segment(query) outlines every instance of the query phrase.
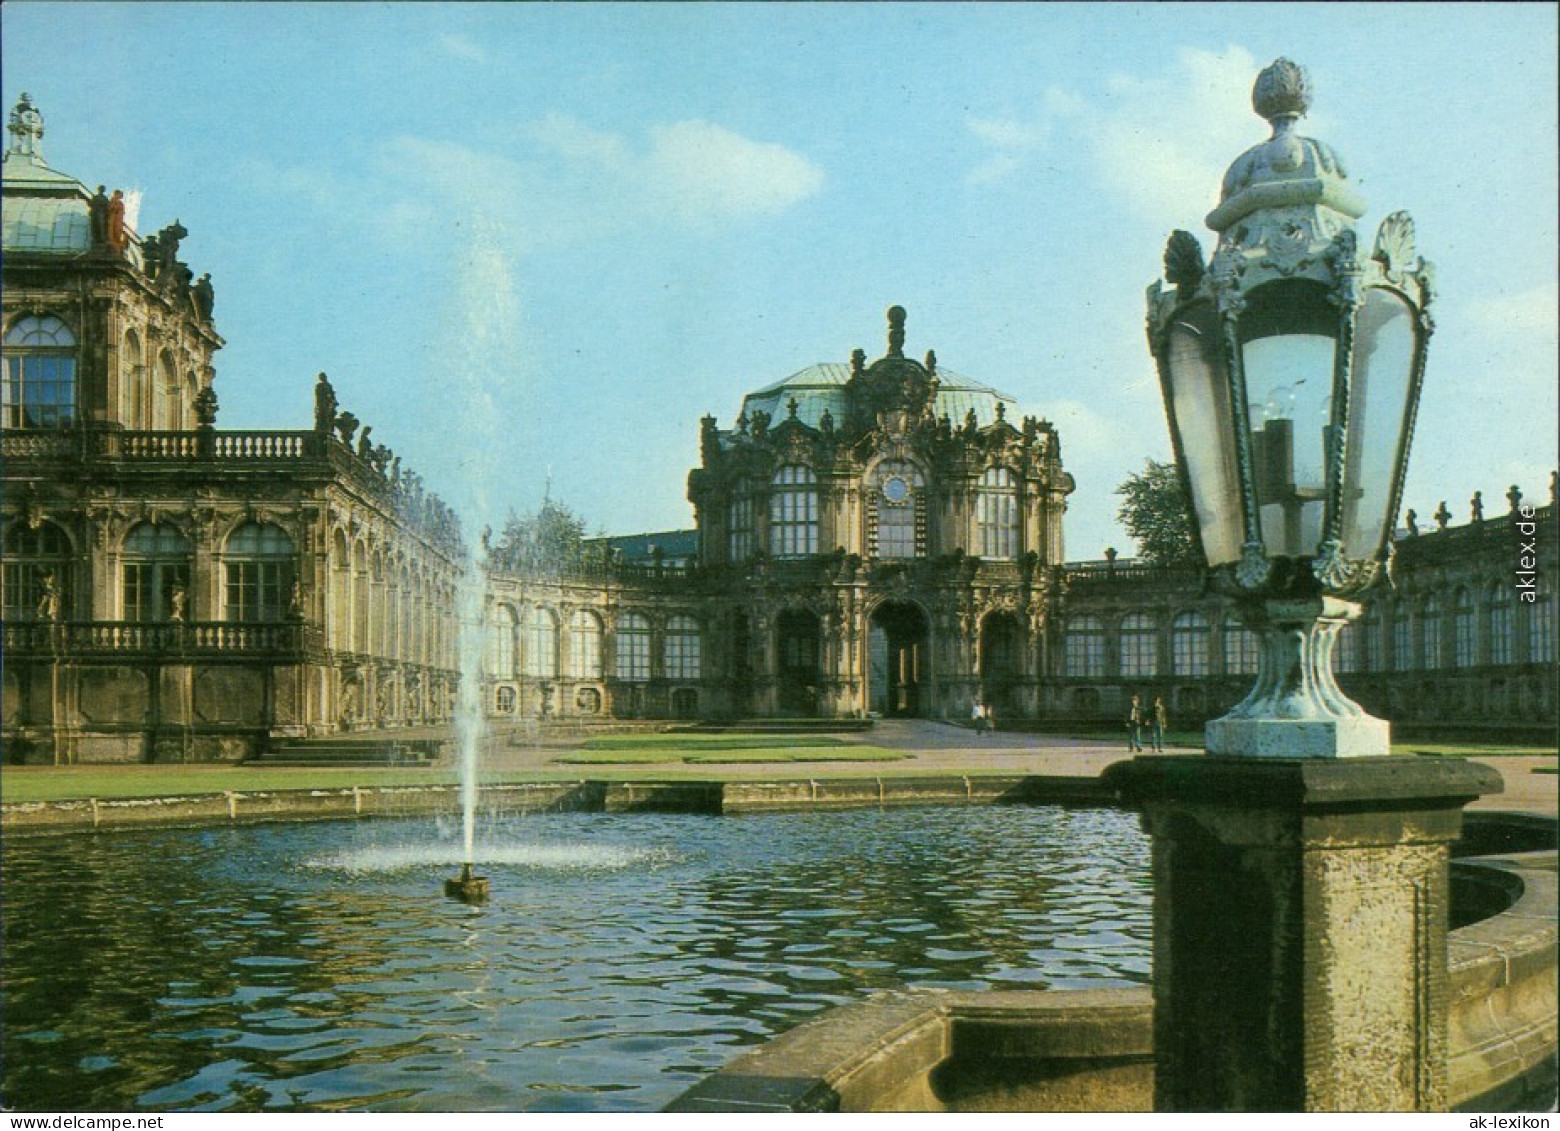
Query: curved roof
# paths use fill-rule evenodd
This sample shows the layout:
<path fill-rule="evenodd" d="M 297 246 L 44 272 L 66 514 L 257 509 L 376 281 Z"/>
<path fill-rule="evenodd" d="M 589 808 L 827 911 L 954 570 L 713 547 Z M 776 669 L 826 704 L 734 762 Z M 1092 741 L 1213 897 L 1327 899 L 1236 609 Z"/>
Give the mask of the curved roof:
<path fill-rule="evenodd" d="M 846 411 L 845 386 L 852 374 L 849 364 L 825 362 L 813 365 L 744 397 L 741 412 L 750 417 L 757 411 L 765 412 L 776 424 L 788 418 L 790 399 L 797 400 L 797 418 L 805 425 L 816 428 L 826 409 L 837 422 L 843 423 Z M 936 372 L 939 382 L 935 411 L 938 417 L 947 415 L 954 424 L 961 424 L 973 408 L 979 425 L 985 426 L 996 422 L 996 406 L 1000 402 L 1008 409 L 1017 405 L 1014 398 L 976 380 L 939 366 Z"/>

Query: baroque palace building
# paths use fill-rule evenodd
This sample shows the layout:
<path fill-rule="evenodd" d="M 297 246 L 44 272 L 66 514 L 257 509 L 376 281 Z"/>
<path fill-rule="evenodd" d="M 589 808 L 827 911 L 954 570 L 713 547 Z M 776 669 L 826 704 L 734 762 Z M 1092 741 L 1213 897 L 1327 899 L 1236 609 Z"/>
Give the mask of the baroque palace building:
<path fill-rule="evenodd" d="M 472 567 L 454 514 L 316 379 L 313 427 L 287 431 L 218 430 L 212 283 L 183 262 L 178 221 L 144 238 L 126 217 L 122 196 L 93 190 L 44 163 L 42 117 L 25 95 L 11 115 L 4 165 L 3 606 L 3 742 L 8 762 L 238 760 L 306 739 L 443 733 L 456 701 L 458 587 L 480 567 L 487 601 L 482 695 L 494 721 L 596 724 L 622 719 L 911 716 L 962 721 L 983 701 L 1002 724 L 1053 727 L 1116 724 L 1132 694 L 1164 697 L 1177 727 L 1223 712 L 1248 690 L 1257 660 L 1252 639 L 1203 588 L 1200 576 L 1124 560 L 1066 563 L 1062 522 L 1074 481 L 1063 468 L 1060 435 L 1042 418 L 1017 416 L 1012 397 L 905 351 L 905 311 L 891 308 L 884 356 L 814 365 L 747 395 L 729 429 L 707 415 L 700 424 L 701 463 L 687 480 L 696 528 L 597 540 L 565 562 L 516 556 L 483 535 Z M 1556 712 L 1554 483 L 1541 504 L 1509 491 L 1507 512 L 1453 526 L 1444 504 L 1431 531 L 1409 524 L 1396 545 L 1395 588 L 1377 596 L 1338 649 L 1341 683 L 1367 707 L 1397 723 L 1552 732 Z"/>
<path fill-rule="evenodd" d="M 223 344 L 213 321 L 210 277 L 196 278 L 179 253 L 186 231 L 177 221 L 145 237 L 128 223 L 121 193 L 95 192 L 44 162 L 42 116 L 25 94 L 10 116 L 3 168 L 3 477 L 3 738 L 8 761 L 232 760 L 256 755 L 276 742 L 371 726 L 444 722 L 454 698 L 454 597 L 464 557 L 455 516 L 345 412 L 321 374 L 313 429 L 257 432 L 217 430 L 213 357 Z"/>

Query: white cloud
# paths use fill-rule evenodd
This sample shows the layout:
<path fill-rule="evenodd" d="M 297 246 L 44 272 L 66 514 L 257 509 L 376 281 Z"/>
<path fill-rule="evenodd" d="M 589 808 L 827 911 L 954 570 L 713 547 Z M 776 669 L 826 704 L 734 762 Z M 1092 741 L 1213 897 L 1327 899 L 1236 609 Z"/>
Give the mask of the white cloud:
<path fill-rule="evenodd" d="M 819 192 L 825 179 L 822 170 L 806 158 L 777 144 L 756 142 L 706 121 L 685 121 L 651 130 L 652 148 L 641 166 L 651 191 L 669 211 L 685 216 L 716 216 L 776 213 Z"/>
<path fill-rule="evenodd" d="M 567 115 L 553 114 L 523 129 L 517 146 L 507 152 L 482 151 L 439 139 L 400 137 L 385 152 L 403 183 L 410 176 L 417 190 L 466 209 L 476 200 L 506 201 L 504 230 L 533 239 L 555 241 L 602 234 L 630 223 L 663 222 L 685 223 L 778 213 L 821 191 L 825 173 L 807 158 L 781 145 L 755 141 L 707 121 L 687 121 L 652 127 L 642 140 L 597 130 Z"/>
<path fill-rule="evenodd" d="M 472 62 L 485 63 L 488 57 L 486 51 L 479 45 L 460 35 L 445 33 L 439 37 L 440 46 L 449 54 L 457 58 Z"/>
<path fill-rule="evenodd" d="M 1042 142 L 1048 131 L 1038 124 L 1028 124 L 1011 119 L 999 120 L 971 118 L 967 123 L 971 131 L 984 142 L 999 148 L 1029 148 Z"/>
<path fill-rule="evenodd" d="M 1504 336 L 1513 332 L 1535 335 L 1547 341 L 1551 353 L 1560 334 L 1560 288 L 1548 283 L 1513 295 L 1494 296 L 1473 301 L 1468 305 L 1467 316 L 1472 326 L 1480 330 Z"/>

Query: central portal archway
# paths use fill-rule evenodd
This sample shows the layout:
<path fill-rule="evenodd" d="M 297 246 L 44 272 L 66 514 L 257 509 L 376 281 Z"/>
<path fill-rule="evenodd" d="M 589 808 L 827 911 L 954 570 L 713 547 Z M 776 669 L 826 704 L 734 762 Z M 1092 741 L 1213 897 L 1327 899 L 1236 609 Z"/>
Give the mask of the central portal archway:
<path fill-rule="evenodd" d="M 813 613 L 802 610 L 787 610 L 780 614 L 777 625 L 778 677 L 778 703 L 781 714 L 811 716 L 816 713 L 818 696 L 819 621 Z"/>
<path fill-rule="evenodd" d="M 871 615 L 869 638 L 869 709 L 884 717 L 919 717 L 923 709 L 923 683 L 929 676 L 928 622 L 924 613 L 917 605 L 900 602 L 886 602 Z"/>

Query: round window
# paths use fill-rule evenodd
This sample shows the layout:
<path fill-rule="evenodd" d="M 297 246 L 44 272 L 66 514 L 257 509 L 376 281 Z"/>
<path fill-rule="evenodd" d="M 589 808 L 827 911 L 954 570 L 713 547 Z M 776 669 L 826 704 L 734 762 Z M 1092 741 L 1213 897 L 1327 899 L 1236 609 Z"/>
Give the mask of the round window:
<path fill-rule="evenodd" d="M 890 503 L 897 504 L 903 503 L 910 496 L 910 487 L 904 478 L 896 475 L 886 480 L 882 486 L 883 495 Z"/>

